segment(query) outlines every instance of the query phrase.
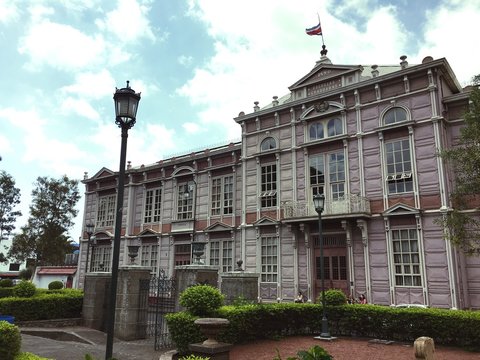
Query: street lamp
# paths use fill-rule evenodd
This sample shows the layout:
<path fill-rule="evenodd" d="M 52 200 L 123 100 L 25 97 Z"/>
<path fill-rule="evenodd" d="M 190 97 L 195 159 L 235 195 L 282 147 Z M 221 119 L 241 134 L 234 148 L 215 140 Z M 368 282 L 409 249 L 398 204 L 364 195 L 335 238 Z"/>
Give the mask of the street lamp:
<path fill-rule="evenodd" d="M 86 277 L 89 267 L 88 268 L 89 254 L 90 250 L 91 238 L 94 232 L 95 225 L 93 223 L 89 222 L 85 224 L 86 230 L 86 232 L 88 237 L 87 250 L 85 267 L 84 276 L 84 291 L 86 287 L 85 285 L 86 283 Z"/>
<path fill-rule="evenodd" d="M 325 202 L 325 198 L 324 194 L 317 194 L 313 196 L 313 201 L 315 209 L 318 215 L 319 238 L 320 248 L 320 264 L 322 296 L 322 314 L 323 312 L 322 321 L 322 331 L 320 335 L 320 339 L 330 339 L 331 337 L 328 328 L 328 322 L 326 314 L 325 291 L 325 287 L 324 283 L 325 281 L 324 266 L 323 243 L 322 224 L 321 215 L 324 209 Z"/>
<path fill-rule="evenodd" d="M 115 221 L 112 266 L 110 289 L 109 306 L 107 317 L 107 338 L 105 360 L 109 360 L 112 356 L 113 346 L 117 288 L 120 247 L 120 242 L 122 223 L 122 215 L 124 191 L 124 184 L 126 157 L 128 130 L 133 127 L 136 121 L 136 115 L 140 98 L 140 93 L 136 93 L 129 85 L 129 80 L 127 82 L 126 88 L 116 89 L 113 97 L 115 105 L 116 118 L 115 122 L 121 129 L 121 141 L 120 164 L 119 169 Z"/>

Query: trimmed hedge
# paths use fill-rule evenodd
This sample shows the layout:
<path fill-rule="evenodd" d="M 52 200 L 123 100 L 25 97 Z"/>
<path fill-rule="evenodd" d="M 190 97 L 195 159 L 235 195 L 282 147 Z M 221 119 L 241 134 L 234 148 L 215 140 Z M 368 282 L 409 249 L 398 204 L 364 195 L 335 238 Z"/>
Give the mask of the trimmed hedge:
<path fill-rule="evenodd" d="M 21 338 L 20 331 L 18 327 L 5 321 L 0 321 L 0 359 L 5 360 L 12 360 L 20 353 L 21 345 Z"/>
<path fill-rule="evenodd" d="M 341 336 L 358 336 L 391 340 L 411 342 L 421 336 L 433 337 L 436 344 L 477 348 L 480 335 L 480 312 L 442 309 L 423 309 L 417 308 L 403 309 L 372 305 L 353 304 L 327 307 L 327 316 L 329 323 L 329 329 L 332 335 Z M 220 335 L 220 340 L 231 343 L 246 342 L 264 338 L 275 339 L 291 335 L 318 335 L 321 331 L 322 308 L 321 304 L 303 304 L 284 303 L 275 304 L 248 305 L 239 307 L 225 306 L 218 310 L 218 316 L 227 319 L 231 322 Z M 167 322 L 173 340 L 179 349 L 184 349 L 187 343 L 198 342 L 201 337 L 200 331 L 193 323 L 196 318 L 183 312 L 167 315 Z"/>
<path fill-rule="evenodd" d="M 83 292 L 79 290 L 65 289 L 60 292 L 48 294 L 41 293 L 29 298 L 10 297 L 0 299 L 0 313 L 14 316 L 17 322 L 18 321 L 43 320 L 80 317 L 83 303 Z"/>
<path fill-rule="evenodd" d="M 4 288 L 0 287 L 0 298 L 8 297 L 13 296 L 13 287 L 6 287 Z"/>

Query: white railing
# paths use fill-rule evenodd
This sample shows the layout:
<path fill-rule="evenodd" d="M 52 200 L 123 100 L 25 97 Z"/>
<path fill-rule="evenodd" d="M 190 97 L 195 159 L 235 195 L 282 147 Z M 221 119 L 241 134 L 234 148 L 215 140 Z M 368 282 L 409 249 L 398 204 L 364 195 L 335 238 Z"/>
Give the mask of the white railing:
<path fill-rule="evenodd" d="M 359 214 L 370 214 L 370 203 L 367 198 L 353 194 L 347 194 L 331 202 L 325 201 L 325 208 L 322 215 Z M 287 201 L 282 203 L 282 208 L 284 211 L 284 218 L 298 218 L 318 215 L 312 203 L 308 203 L 304 201 Z"/>

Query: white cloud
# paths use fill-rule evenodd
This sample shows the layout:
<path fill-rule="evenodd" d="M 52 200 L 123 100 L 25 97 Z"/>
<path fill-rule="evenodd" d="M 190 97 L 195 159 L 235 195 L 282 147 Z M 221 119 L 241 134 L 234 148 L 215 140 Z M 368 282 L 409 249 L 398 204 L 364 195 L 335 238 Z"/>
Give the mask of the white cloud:
<path fill-rule="evenodd" d="M 460 2 L 456 1 L 427 12 L 426 17 L 427 21 L 424 28 L 425 34 L 425 42 L 420 48 L 417 57 L 418 61 L 429 55 L 435 58 L 446 57 L 456 74 L 458 79 L 462 85 L 466 85 L 474 75 L 480 74 L 480 68 L 477 61 L 471 61 L 471 59 L 480 59 L 480 48 L 472 41 L 478 33 L 478 19 L 480 16 L 480 2 L 474 1 L 468 1 Z M 449 24 L 457 24 L 453 27 Z"/>
<path fill-rule="evenodd" d="M 15 22 L 19 19 L 20 15 L 18 4 L 10 1 L 0 1 L 0 23 L 7 24 L 11 24 L 9 23 Z"/>
<path fill-rule="evenodd" d="M 190 66 L 191 65 L 193 61 L 193 57 L 191 56 L 182 55 L 178 57 L 178 62 L 182 65 L 186 67 Z"/>
<path fill-rule="evenodd" d="M 63 70 L 71 70 L 80 69 L 100 63 L 103 57 L 106 46 L 102 36 L 91 37 L 68 25 L 59 24 L 48 21 L 33 24 L 30 28 L 28 34 L 20 40 L 19 53 L 29 56 L 30 60 L 26 67 L 31 70 L 39 70 L 39 66 L 46 65 Z"/>
<path fill-rule="evenodd" d="M 105 21 L 100 19 L 95 22 L 100 29 L 110 31 L 120 40 L 124 42 L 132 42 L 142 38 L 146 38 L 155 41 L 155 36 L 152 30 L 147 16 L 150 8 L 149 3 L 140 1 L 138 2 L 134 0 L 119 0 L 117 9 L 107 13 Z"/>
<path fill-rule="evenodd" d="M 94 109 L 90 103 L 83 99 L 75 99 L 71 97 L 66 97 L 62 102 L 60 108 L 63 114 L 68 116 L 72 114 L 77 115 L 88 118 L 88 119 L 97 120 L 100 118 L 100 114 Z"/>
<path fill-rule="evenodd" d="M 115 87 L 115 81 L 111 73 L 106 68 L 97 72 L 85 72 L 76 74 L 75 79 L 75 83 L 71 85 L 65 86 L 60 89 L 63 93 L 73 94 L 91 99 L 99 99 L 111 94 L 113 94 Z"/>
<path fill-rule="evenodd" d="M 9 139 L 5 136 L 1 134 L 0 135 L 0 157 L 5 155 L 7 153 L 11 153 L 12 151 L 12 145 Z"/>
<path fill-rule="evenodd" d="M 189 122 L 182 124 L 183 129 L 187 132 L 187 133 L 192 134 L 198 133 L 201 129 L 201 127 L 196 123 Z"/>

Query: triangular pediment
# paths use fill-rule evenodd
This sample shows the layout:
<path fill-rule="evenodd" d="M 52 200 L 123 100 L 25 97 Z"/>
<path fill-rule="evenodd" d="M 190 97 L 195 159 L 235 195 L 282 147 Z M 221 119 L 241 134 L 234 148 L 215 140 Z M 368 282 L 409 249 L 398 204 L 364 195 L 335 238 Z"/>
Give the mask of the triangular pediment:
<path fill-rule="evenodd" d="M 115 173 L 111 170 L 105 167 L 104 167 L 101 169 L 92 177 L 89 179 L 97 179 L 105 177 L 108 177 L 114 175 Z"/>
<path fill-rule="evenodd" d="M 144 230 L 140 232 L 137 236 L 140 237 L 150 237 L 154 236 L 155 237 L 159 235 L 160 233 L 155 231 L 151 229 L 144 229 Z"/>
<path fill-rule="evenodd" d="M 387 216 L 408 215 L 412 215 L 419 214 L 419 209 L 417 209 L 408 205 L 401 203 L 397 203 L 385 211 L 383 212 L 383 216 Z"/>
<path fill-rule="evenodd" d="M 95 232 L 94 235 L 97 240 L 97 241 L 104 240 L 109 240 L 113 239 L 114 236 L 115 235 L 108 231 L 97 231 L 99 232 Z"/>
<path fill-rule="evenodd" d="M 233 227 L 226 224 L 219 222 L 217 222 L 213 224 L 204 229 L 204 232 L 208 232 L 206 233 L 213 232 L 228 232 L 232 231 Z"/>
<path fill-rule="evenodd" d="M 319 89 L 324 88 L 329 90 L 337 87 L 341 87 L 343 83 L 341 77 L 357 71 L 361 72 L 363 68 L 359 65 L 350 66 L 342 65 L 332 65 L 322 64 L 315 67 L 307 74 L 288 88 L 291 91 L 304 87 L 308 87 L 317 86 Z"/>
<path fill-rule="evenodd" d="M 279 224 L 279 222 L 267 216 L 265 216 L 253 223 L 254 226 L 275 226 Z"/>

